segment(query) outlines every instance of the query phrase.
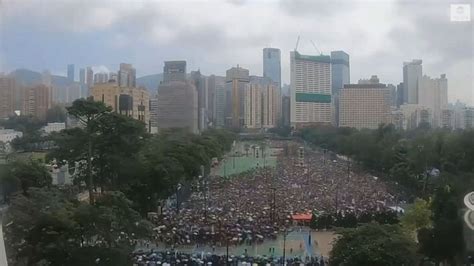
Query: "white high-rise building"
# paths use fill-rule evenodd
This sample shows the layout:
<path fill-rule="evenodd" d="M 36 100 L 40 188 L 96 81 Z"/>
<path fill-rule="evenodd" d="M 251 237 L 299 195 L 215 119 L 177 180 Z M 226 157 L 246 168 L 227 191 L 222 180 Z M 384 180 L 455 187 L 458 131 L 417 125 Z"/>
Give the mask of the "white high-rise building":
<path fill-rule="evenodd" d="M 290 52 L 291 82 L 291 127 L 303 127 L 308 125 L 321 124 L 331 124 L 331 60 L 330 56 L 322 55 L 318 56 L 302 55 L 296 51 Z"/>
<path fill-rule="evenodd" d="M 403 103 L 408 104 L 419 104 L 419 91 L 421 86 L 422 74 L 422 60 L 413 60 L 410 62 L 403 62 Z"/>
<path fill-rule="evenodd" d="M 441 114 L 442 110 L 447 109 L 448 105 L 448 88 L 446 76 L 447 75 L 443 74 L 439 78 L 433 79 L 426 75 L 422 77 L 421 87 L 419 93 L 419 105 L 429 108 L 432 112 L 432 118 L 431 125 L 434 127 L 442 127 Z"/>

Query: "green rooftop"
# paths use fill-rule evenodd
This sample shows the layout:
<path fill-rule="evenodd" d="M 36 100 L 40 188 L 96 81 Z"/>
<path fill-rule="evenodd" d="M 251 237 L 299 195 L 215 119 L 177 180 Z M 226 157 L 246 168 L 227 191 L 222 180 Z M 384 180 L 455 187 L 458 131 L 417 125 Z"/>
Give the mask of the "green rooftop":
<path fill-rule="evenodd" d="M 303 55 L 296 51 L 294 51 L 295 55 L 295 58 L 298 59 L 313 61 L 318 62 L 327 63 L 331 63 L 331 57 L 327 55 Z"/>

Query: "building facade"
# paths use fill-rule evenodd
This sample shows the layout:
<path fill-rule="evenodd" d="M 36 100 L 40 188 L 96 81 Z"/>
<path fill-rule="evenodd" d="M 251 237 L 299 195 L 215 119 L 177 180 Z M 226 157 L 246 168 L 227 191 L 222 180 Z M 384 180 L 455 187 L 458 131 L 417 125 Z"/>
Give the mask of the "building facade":
<path fill-rule="evenodd" d="M 291 127 L 303 127 L 308 125 L 321 124 L 331 124 L 332 119 L 331 114 L 331 57 L 322 55 L 318 56 L 304 55 L 300 54 L 296 51 L 290 52 L 290 64 L 291 72 L 290 76 L 291 84 Z"/>
<path fill-rule="evenodd" d="M 230 69 L 226 71 L 226 102 L 230 105 L 226 113 L 226 123 L 227 127 L 232 128 L 242 128 L 244 124 L 245 111 L 244 102 L 245 93 L 245 89 L 250 80 L 249 74 L 249 70 L 237 66 Z"/>
<path fill-rule="evenodd" d="M 16 88 L 16 83 L 14 78 L 6 76 L 0 76 L 0 119 L 4 118 L 8 118 L 9 116 L 13 115 L 16 108 L 16 92 L 15 94 Z"/>
<path fill-rule="evenodd" d="M 74 82 L 75 76 L 75 68 L 74 64 L 69 64 L 67 67 L 67 78 L 70 82 Z"/>
<path fill-rule="evenodd" d="M 270 79 L 278 85 L 276 85 L 279 89 L 281 86 L 281 53 L 280 49 L 274 48 L 264 48 L 263 51 L 263 77 Z"/>
<path fill-rule="evenodd" d="M 220 108 L 219 113 L 220 117 L 219 120 L 223 123 L 219 123 L 219 126 L 222 127 L 224 126 L 224 111 L 223 107 L 226 99 L 220 99 L 224 102 L 218 103 L 217 100 L 217 96 L 218 90 L 224 90 L 225 86 L 225 77 L 213 75 L 210 75 L 207 80 L 208 88 L 208 119 L 211 125 L 218 126 L 217 120 L 217 112 L 218 112 L 217 108 L 218 104 Z"/>
<path fill-rule="evenodd" d="M 262 86 L 262 112 L 261 110 L 262 116 L 262 128 L 273 128 L 278 126 L 281 122 L 281 100 L 280 89 L 276 85 L 272 84 L 269 84 Z"/>
<path fill-rule="evenodd" d="M 344 88 L 340 90 L 340 94 L 339 127 L 350 127 L 360 129 L 366 128 L 369 129 L 377 129 L 380 124 L 387 124 L 391 123 L 391 102 L 390 91 L 385 84 L 381 84 L 376 76 L 373 76 L 369 82 L 359 82 L 359 84 L 350 84 L 344 85 Z"/>
<path fill-rule="evenodd" d="M 25 87 L 22 89 L 23 93 L 22 97 L 23 101 L 23 106 L 21 114 L 25 115 L 31 115 L 36 117 L 41 120 L 45 120 L 47 111 L 51 107 L 52 103 L 52 88 L 41 84 L 42 85 L 38 85 L 29 87 Z"/>
<path fill-rule="evenodd" d="M 132 64 L 125 63 L 121 63 L 120 66 L 117 77 L 118 78 L 117 82 L 120 87 L 136 87 L 136 70 L 137 69 L 133 68 Z"/>
<path fill-rule="evenodd" d="M 86 83 L 88 88 L 92 88 L 93 84 L 94 85 L 93 81 L 94 79 L 94 75 L 93 71 L 91 67 L 87 67 L 86 70 Z"/>
<path fill-rule="evenodd" d="M 91 88 L 91 95 L 95 101 L 101 101 L 106 105 L 112 107 L 113 111 L 118 113 L 135 119 L 141 121 L 146 124 L 147 128 L 150 120 L 149 105 L 150 102 L 149 93 L 145 88 L 125 87 L 121 87 L 115 82 L 96 84 Z"/>
<path fill-rule="evenodd" d="M 416 60 L 416 59 L 409 62 L 403 62 L 403 104 L 418 104 L 419 102 L 418 98 L 422 80 L 422 60 Z"/>
<path fill-rule="evenodd" d="M 250 129 L 260 129 L 262 126 L 262 88 L 260 84 L 252 83 L 246 84 L 245 93 L 245 112 L 244 127 Z"/>
<path fill-rule="evenodd" d="M 185 81 L 186 79 L 186 61 L 165 61 L 164 63 L 163 78 L 163 83 L 166 83 L 172 81 Z"/>
<path fill-rule="evenodd" d="M 149 128 L 150 126 L 149 132 L 153 134 L 157 133 L 158 131 L 158 97 L 156 96 L 150 98 L 150 105 L 149 103 L 150 109 L 150 119 Z"/>
<path fill-rule="evenodd" d="M 157 120 L 158 132 L 164 129 L 177 128 L 184 128 L 193 133 L 198 133 L 198 97 L 196 89 L 192 82 L 184 81 L 170 81 L 160 85 L 158 92 L 158 99 Z"/>
<path fill-rule="evenodd" d="M 431 123 L 433 127 L 442 127 L 441 116 L 441 111 L 448 108 L 448 84 L 447 79 L 445 74 L 442 74 L 439 78 L 433 79 L 430 77 L 425 75 L 423 76 L 419 93 L 419 105 L 424 106 L 432 110 L 432 119 Z"/>
<path fill-rule="evenodd" d="M 12 141 L 16 138 L 21 138 L 23 135 L 23 133 L 19 131 L 16 131 L 12 129 L 0 129 L 0 142 L 6 143 L 10 143 Z"/>
<path fill-rule="evenodd" d="M 196 88 L 198 96 L 198 128 L 201 132 L 207 129 L 209 123 L 208 114 L 208 81 L 206 77 L 202 75 L 199 70 L 197 71 L 191 71 L 191 80 Z"/>

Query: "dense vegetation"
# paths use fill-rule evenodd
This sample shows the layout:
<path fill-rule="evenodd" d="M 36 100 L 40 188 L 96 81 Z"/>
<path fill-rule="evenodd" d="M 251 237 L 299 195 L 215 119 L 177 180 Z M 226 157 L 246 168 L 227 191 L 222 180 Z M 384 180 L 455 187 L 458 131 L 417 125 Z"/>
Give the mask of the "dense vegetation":
<path fill-rule="evenodd" d="M 69 114 L 82 122 L 82 127 L 71 128 L 48 136 L 40 136 L 36 124 L 31 125 L 27 122 L 30 118 L 13 118 L 7 121 L 14 128 L 24 127 L 36 138 L 30 142 L 27 138 L 17 141 L 25 144 L 20 147 L 28 147 L 33 143 L 49 143 L 47 153 L 47 161 L 54 161 L 59 165 L 66 163 L 75 167 L 78 174 L 74 180 L 74 186 L 59 189 L 51 186 L 51 178 L 44 164 L 34 160 L 22 161 L 11 161 L 1 167 L 2 174 L 0 180 L 10 206 L 4 220 L 9 258 L 12 262 L 33 265 L 44 263 L 48 265 L 78 265 L 77 260 L 89 265 L 98 258 L 106 265 L 126 265 L 127 255 L 131 250 L 136 239 L 151 237 L 151 225 L 143 219 L 149 211 L 155 212 L 165 199 L 173 194 L 178 183 L 190 182 L 200 174 L 200 166 L 203 165 L 206 173 L 210 171 L 210 162 L 213 157 L 220 157 L 229 150 L 235 137 L 232 133 L 220 130 L 211 130 L 195 135 L 179 129 L 164 131 L 157 135 L 148 135 L 142 122 L 115 113 L 99 102 L 81 99 L 76 101 L 68 109 Z M 79 201 L 77 195 L 84 188 L 88 190 L 90 202 Z M 120 257 L 125 258 L 121 264 L 117 264 Z"/>

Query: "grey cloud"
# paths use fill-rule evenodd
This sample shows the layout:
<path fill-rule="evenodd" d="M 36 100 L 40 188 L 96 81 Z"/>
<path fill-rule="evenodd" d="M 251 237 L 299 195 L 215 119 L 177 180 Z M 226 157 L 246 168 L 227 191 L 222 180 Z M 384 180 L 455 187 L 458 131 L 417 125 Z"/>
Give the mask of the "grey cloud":
<path fill-rule="evenodd" d="M 401 49 L 407 49 L 416 50 L 422 53 L 431 53 L 441 57 L 440 62 L 432 62 L 437 64 L 446 66 L 455 63 L 459 61 L 473 58 L 473 37 L 474 31 L 472 22 L 450 22 L 449 11 L 450 6 L 449 2 L 423 2 L 419 3 L 402 1 L 397 4 L 399 14 L 411 24 L 411 31 L 401 27 L 395 28 L 389 35 L 394 44 Z"/>
<path fill-rule="evenodd" d="M 355 7 L 357 5 L 353 1 L 347 0 L 280 0 L 279 5 L 281 9 L 289 15 L 298 17 L 303 16 L 329 16 L 335 13 L 339 13 Z"/>

